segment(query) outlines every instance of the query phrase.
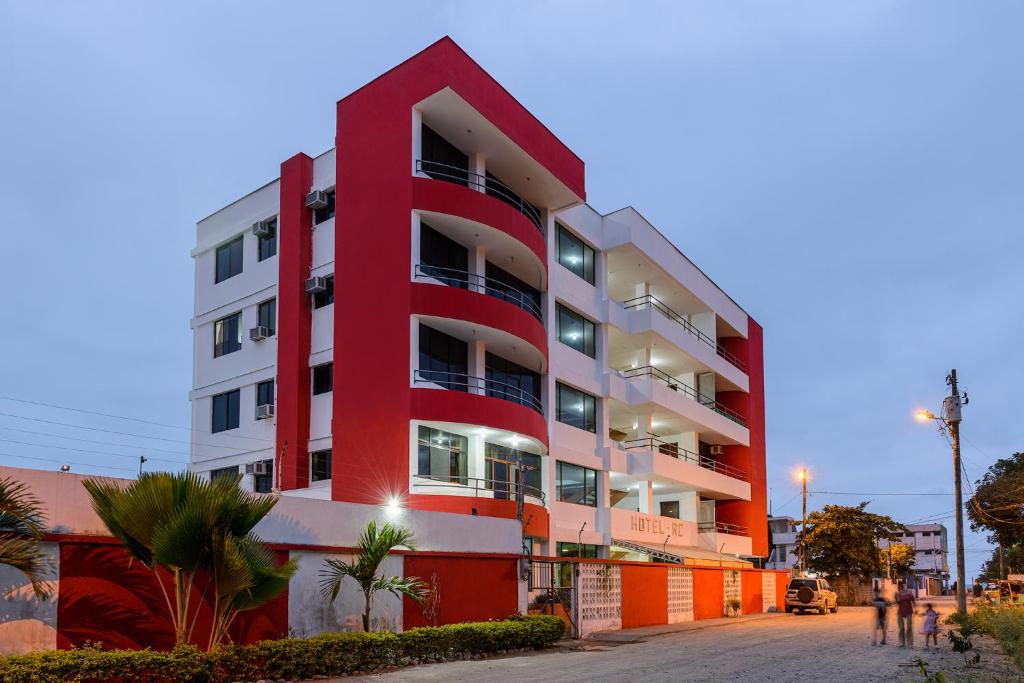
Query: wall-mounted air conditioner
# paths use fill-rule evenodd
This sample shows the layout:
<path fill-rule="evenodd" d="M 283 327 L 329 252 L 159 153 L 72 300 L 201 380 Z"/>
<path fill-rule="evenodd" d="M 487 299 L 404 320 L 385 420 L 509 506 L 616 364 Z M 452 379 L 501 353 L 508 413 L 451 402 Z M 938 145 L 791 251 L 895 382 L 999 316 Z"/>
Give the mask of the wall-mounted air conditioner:
<path fill-rule="evenodd" d="M 256 406 L 256 419 L 259 420 L 268 419 L 273 417 L 275 413 L 275 406 L 272 404 L 265 404 Z"/>
<path fill-rule="evenodd" d="M 321 190 L 314 190 L 306 195 L 305 204 L 306 207 L 314 210 L 324 208 L 328 205 L 328 197 L 327 193 Z"/>
<path fill-rule="evenodd" d="M 327 281 L 326 277 L 318 276 L 309 278 L 305 282 L 305 290 L 307 294 L 315 294 L 325 292 L 327 289 Z"/>
<path fill-rule="evenodd" d="M 274 236 L 274 225 L 273 221 L 260 221 L 253 224 L 251 230 L 253 235 L 260 238 L 268 238 Z"/>
<path fill-rule="evenodd" d="M 724 455 L 724 446 L 720 445 L 710 445 L 710 454 L 713 456 L 717 456 Z"/>
<path fill-rule="evenodd" d="M 271 336 L 269 328 L 265 326 L 256 326 L 258 327 L 250 328 L 249 335 L 251 341 L 261 341 Z"/>
<path fill-rule="evenodd" d="M 260 462 L 250 463 L 245 465 L 245 473 L 249 475 L 264 475 L 268 474 L 268 467 L 266 461 L 258 461 Z"/>

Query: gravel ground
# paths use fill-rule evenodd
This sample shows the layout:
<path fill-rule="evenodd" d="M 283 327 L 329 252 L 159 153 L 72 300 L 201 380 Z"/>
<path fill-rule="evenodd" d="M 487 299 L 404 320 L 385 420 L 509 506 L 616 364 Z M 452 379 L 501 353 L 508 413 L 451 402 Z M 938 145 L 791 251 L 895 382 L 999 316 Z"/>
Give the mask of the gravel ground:
<path fill-rule="evenodd" d="M 965 667 L 962 656 L 952 652 L 942 632 L 939 637 L 940 650 L 924 651 L 922 634 L 916 632 L 914 649 L 896 647 L 895 616 L 890 613 L 889 645 L 874 647 L 870 644 L 871 608 L 843 608 L 836 615 L 785 614 L 763 619 L 644 638 L 638 642 L 615 643 L 580 641 L 578 645 L 525 655 L 412 667 L 372 676 L 385 681 L 528 681 L 532 682 L 585 680 L 632 681 L 733 681 L 753 683 L 787 681 L 925 681 L 912 660 L 920 656 L 931 672 L 943 671 L 949 681 L 1024 681 L 1023 677 L 989 639 L 974 639 L 983 659 L 977 667 Z M 943 616 L 954 607 L 950 600 L 942 600 L 935 605 Z M 920 631 L 921 617 L 915 618 L 915 631 Z"/>

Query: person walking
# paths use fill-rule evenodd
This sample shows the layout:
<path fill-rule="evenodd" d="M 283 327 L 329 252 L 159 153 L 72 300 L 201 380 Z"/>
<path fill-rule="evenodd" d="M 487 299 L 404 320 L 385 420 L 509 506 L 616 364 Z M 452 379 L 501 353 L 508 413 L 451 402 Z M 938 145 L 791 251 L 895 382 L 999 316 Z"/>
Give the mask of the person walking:
<path fill-rule="evenodd" d="M 872 604 L 875 610 L 874 626 L 872 632 L 872 646 L 879 644 L 877 640 L 877 634 L 881 630 L 881 639 L 880 644 L 885 646 L 887 631 L 887 617 L 888 603 L 882 594 L 878 586 L 874 586 Z"/>
<path fill-rule="evenodd" d="M 929 639 L 937 649 L 938 619 L 938 615 L 931 603 L 927 603 L 925 606 L 923 632 L 925 636 L 925 650 L 929 650 Z"/>
<path fill-rule="evenodd" d="M 905 584 L 901 581 L 895 597 L 895 601 L 897 605 L 897 611 L 898 631 L 900 643 L 900 647 L 908 646 L 913 648 L 913 630 L 912 625 L 916 599 L 914 593 L 906 588 Z"/>

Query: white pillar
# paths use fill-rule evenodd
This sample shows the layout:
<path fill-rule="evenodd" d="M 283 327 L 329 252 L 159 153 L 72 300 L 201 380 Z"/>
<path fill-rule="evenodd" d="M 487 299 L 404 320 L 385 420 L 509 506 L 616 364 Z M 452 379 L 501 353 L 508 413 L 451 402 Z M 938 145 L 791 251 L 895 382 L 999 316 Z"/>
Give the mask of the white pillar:
<path fill-rule="evenodd" d="M 469 161 L 470 172 L 480 176 L 481 180 L 485 175 L 486 171 L 484 154 L 478 152 L 471 155 Z M 474 185 L 474 188 L 481 192 L 487 191 L 483 183 L 480 185 Z"/>
<path fill-rule="evenodd" d="M 469 345 L 468 374 L 473 377 L 481 378 L 485 378 L 485 357 L 486 351 L 484 341 L 474 340 Z M 479 388 L 469 393 L 483 393 L 483 388 L 481 385 Z"/>
<path fill-rule="evenodd" d="M 639 513 L 653 514 L 653 490 L 650 481 L 640 481 L 638 484 Z"/>
<path fill-rule="evenodd" d="M 480 245 L 475 245 L 470 249 L 469 258 L 469 263 L 468 265 L 470 273 L 484 277 L 486 276 L 486 251 L 484 246 Z"/>

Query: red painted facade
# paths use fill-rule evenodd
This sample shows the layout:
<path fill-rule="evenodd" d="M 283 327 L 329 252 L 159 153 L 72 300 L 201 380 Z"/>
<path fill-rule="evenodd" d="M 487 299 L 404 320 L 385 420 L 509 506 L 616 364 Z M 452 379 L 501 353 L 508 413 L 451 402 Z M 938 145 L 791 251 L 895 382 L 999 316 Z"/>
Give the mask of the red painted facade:
<path fill-rule="evenodd" d="M 634 564 L 621 566 L 621 607 L 622 629 L 666 623 L 668 612 L 668 566 L 660 564 Z"/>
<path fill-rule="evenodd" d="M 411 627 L 505 618 L 518 612 L 518 558 L 452 558 L 441 556 L 406 555 L 404 562 L 405 576 L 416 576 L 436 585 L 440 597 L 436 619 L 431 623 L 421 607 L 408 598 L 403 599 L 403 627 L 407 629 Z"/>

